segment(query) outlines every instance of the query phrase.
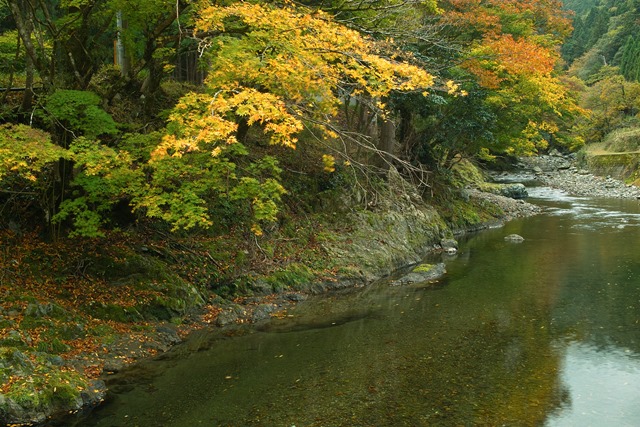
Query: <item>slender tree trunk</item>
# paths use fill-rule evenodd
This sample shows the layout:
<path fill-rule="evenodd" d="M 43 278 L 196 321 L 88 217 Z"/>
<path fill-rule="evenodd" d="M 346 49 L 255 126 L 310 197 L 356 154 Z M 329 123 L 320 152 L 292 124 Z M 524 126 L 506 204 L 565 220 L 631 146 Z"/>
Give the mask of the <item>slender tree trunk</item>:
<path fill-rule="evenodd" d="M 44 84 L 47 85 L 51 82 L 51 77 L 48 72 L 48 62 L 43 56 L 38 53 L 38 49 L 34 45 L 32 41 L 32 37 L 34 26 L 34 18 L 32 14 L 32 8 L 24 0 L 7 0 L 19 35 L 25 48 L 26 53 L 31 62 L 33 67 L 37 70 Z"/>
<path fill-rule="evenodd" d="M 33 62 L 28 55 L 26 58 L 26 73 L 25 88 L 20 108 L 20 112 L 26 113 L 30 111 L 32 107 L 34 94 L 33 90 L 34 74 L 34 66 Z"/>
<path fill-rule="evenodd" d="M 122 11 L 117 11 L 117 31 L 116 52 L 117 64 L 120 69 L 121 75 L 128 76 L 129 72 L 129 62 L 126 53 L 125 47 L 123 41 L 123 33 L 126 29 L 127 25 L 122 15 Z"/>
<path fill-rule="evenodd" d="M 394 121 L 391 117 L 382 118 L 380 125 L 378 148 L 380 152 L 381 162 L 382 169 L 388 170 L 391 165 L 391 162 L 394 154 L 396 141 L 396 125 Z"/>

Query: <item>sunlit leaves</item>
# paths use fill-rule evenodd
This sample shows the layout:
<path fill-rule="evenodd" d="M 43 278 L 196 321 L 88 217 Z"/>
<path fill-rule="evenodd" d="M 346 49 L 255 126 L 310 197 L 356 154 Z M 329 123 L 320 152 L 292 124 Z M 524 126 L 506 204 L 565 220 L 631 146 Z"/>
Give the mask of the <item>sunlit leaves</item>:
<path fill-rule="evenodd" d="M 162 218 L 178 228 L 212 225 L 205 201 L 206 196 L 223 198 L 246 207 L 251 218 L 253 232 L 261 234 L 260 222 L 275 220 L 280 197 L 285 191 L 278 179 L 279 171 L 275 158 L 256 155 L 241 168 L 235 167 L 250 150 L 250 145 L 246 140 L 248 129 L 254 129 L 253 138 L 274 145 L 296 148 L 297 136 L 306 126 L 315 126 L 331 137 L 335 133 L 323 126 L 336 115 L 345 93 L 379 99 L 394 91 L 426 91 L 433 83 L 433 77 L 422 69 L 407 63 L 387 59 L 377 54 L 375 44 L 357 32 L 332 21 L 329 15 L 288 4 L 278 7 L 265 3 L 232 2 L 229 6 L 205 5 L 195 16 L 194 37 L 199 41 L 202 57 L 208 70 L 204 91 L 188 94 L 180 100 L 170 115 L 169 132 L 152 153 L 153 181 L 146 192 L 134 198 L 135 206 L 144 207 L 148 215 Z"/>
<path fill-rule="evenodd" d="M 298 125 L 297 116 L 313 118 L 336 114 L 340 100 L 337 93 L 337 88 L 366 94 L 372 97 L 384 96 L 393 90 L 412 90 L 430 87 L 433 82 L 432 76 L 420 68 L 404 63 L 391 61 L 376 55 L 371 41 L 365 39 L 359 33 L 331 21 L 330 17 L 320 12 L 311 13 L 290 7 L 277 8 L 258 4 L 236 3 L 228 7 L 211 6 L 201 11 L 196 22 L 196 35 L 201 37 L 201 44 L 206 47 L 204 53 L 210 63 L 207 84 L 212 91 L 235 92 L 249 91 L 246 99 L 259 97 L 258 92 L 268 93 L 275 98 L 269 99 L 263 94 L 263 102 L 251 101 L 257 108 L 248 114 L 231 103 L 235 113 L 262 123 L 273 117 L 286 123 L 268 128 L 274 136 L 283 135 L 278 141 L 286 145 L 285 140 Z M 297 120 L 282 120 L 283 113 L 289 114 Z M 275 105 L 268 112 L 267 102 Z"/>
<path fill-rule="evenodd" d="M 14 125 L 6 124 L 0 126 L 0 181 L 8 175 L 14 174 L 31 181 L 35 181 L 38 174 L 46 164 L 68 157 L 68 153 L 63 149 L 51 143 L 49 134 L 39 130 L 23 125 Z"/>

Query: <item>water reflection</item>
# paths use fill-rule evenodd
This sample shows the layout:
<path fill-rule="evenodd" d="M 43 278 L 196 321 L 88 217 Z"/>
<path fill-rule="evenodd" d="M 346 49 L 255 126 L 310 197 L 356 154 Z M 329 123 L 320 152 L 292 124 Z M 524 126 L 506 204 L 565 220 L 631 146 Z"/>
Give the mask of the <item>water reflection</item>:
<path fill-rule="evenodd" d="M 240 328 L 198 335 L 165 356 L 113 377 L 110 384 L 115 393 L 111 403 L 75 425 L 90 426 L 320 426 L 527 426 L 640 425 L 640 414 L 633 405 L 640 400 L 639 356 L 640 352 L 640 254 L 633 250 L 640 237 L 638 202 L 592 200 L 540 189 L 531 192 L 537 203 L 546 207 L 546 215 L 508 223 L 504 228 L 490 230 L 462 239 L 460 255 L 446 259 L 448 273 L 440 284 L 393 287 L 384 282 L 357 292 L 317 298 L 290 311 L 292 317 L 253 328 Z M 526 238 L 520 245 L 506 242 L 503 237 L 514 232 Z M 614 226 L 625 225 L 623 233 Z"/>
<path fill-rule="evenodd" d="M 630 350 L 611 347 L 605 349 L 597 348 L 591 345 L 573 342 L 564 348 L 564 356 L 562 372 L 562 381 L 569 386 L 570 403 L 551 416 L 546 423 L 546 427 L 603 426 L 636 427 L 640 418 L 640 359 Z"/>

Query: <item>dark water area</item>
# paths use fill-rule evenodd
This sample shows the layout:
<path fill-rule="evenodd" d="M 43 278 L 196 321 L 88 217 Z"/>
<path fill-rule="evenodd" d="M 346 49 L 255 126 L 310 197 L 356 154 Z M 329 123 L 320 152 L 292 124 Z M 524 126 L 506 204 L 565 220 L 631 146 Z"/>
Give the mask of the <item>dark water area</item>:
<path fill-rule="evenodd" d="M 111 399 L 87 418 L 68 425 L 121 427 L 270 426 L 640 426 L 640 206 L 638 201 L 602 200 L 570 197 L 548 188 L 530 189 L 531 201 L 546 207 L 544 214 L 461 238 L 459 255 L 445 258 L 448 274 L 438 282 L 397 287 L 383 281 L 368 288 L 335 295 L 315 297 L 289 311 L 290 317 L 259 326 L 200 333 L 159 358 L 138 365 L 110 378 Z M 505 242 L 504 236 L 514 233 L 524 236 L 524 243 Z"/>

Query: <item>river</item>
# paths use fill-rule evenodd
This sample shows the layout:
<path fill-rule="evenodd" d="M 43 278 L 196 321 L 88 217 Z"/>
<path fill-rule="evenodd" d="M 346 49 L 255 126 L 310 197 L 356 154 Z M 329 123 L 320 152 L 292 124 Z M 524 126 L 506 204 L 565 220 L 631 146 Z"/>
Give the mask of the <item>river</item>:
<path fill-rule="evenodd" d="M 142 363 L 110 378 L 111 398 L 104 406 L 72 425 L 122 427 L 262 426 L 266 427 L 393 426 L 640 426 L 640 207 L 638 201 L 577 198 L 543 187 L 530 189 L 530 201 L 545 207 L 545 213 L 461 238 L 459 254 L 445 257 L 447 273 L 439 282 L 398 287 L 383 281 L 367 288 L 333 295 L 314 297 L 290 310 L 287 317 L 256 328 L 244 327 L 195 334 L 188 341 L 156 359 Z M 503 237 L 514 232 L 526 238 L 522 243 L 506 242 Z"/>

